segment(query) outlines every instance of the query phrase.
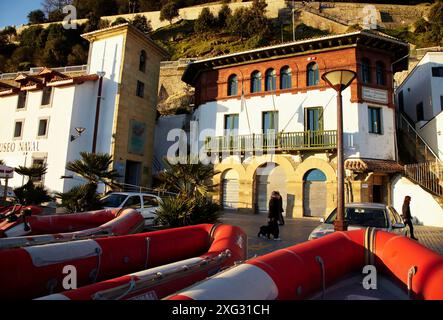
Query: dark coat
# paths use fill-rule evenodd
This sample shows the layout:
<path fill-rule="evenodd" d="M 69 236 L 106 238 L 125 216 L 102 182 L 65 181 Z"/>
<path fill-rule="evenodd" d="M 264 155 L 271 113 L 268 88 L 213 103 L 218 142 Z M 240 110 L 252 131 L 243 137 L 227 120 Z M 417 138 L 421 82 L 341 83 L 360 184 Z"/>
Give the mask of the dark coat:
<path fill-rule="evenodd" d="M 281 205 L 279 199 L 277 198 L 271 197 L 271 198 L 269 202 L 269 212 L 268 217 L 273 220 L 278 220 L 281 212 L 280 209 L 281 209 Z"/>
<path fill-rule="evenodd" d="M 402 218 L 406 221 L 411 221 L 412 218 L 411 215 L 409 203 L 405 202 L 404 203 L 402 207 Z"/>

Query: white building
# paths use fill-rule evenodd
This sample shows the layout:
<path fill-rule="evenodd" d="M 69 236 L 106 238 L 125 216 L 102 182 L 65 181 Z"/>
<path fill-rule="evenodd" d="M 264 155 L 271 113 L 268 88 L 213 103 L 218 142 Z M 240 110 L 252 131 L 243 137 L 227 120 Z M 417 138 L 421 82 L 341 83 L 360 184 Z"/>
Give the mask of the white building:
<path fill-rule="evenodd" d="M 396 92 L 397 104 L 399 111 L 405 113 L 413 123 L 417 131 L 440 159 L 443 159 L 443 67 L 443 52 L 428 52 L 397 89 Z"/>
<path fill-rule="evenodd" d="M 193 116 L 198 123 L 198 130 L 202 136 L 200 145 L 217 156 L 216 170 L 222 172 L 214 178 L 220 187 L 215 196 L 225 208 L 258 211 L 266 211 L 271 190 L 279 190 L 282 195 L 286 214 L 293 217 L 312 216 L 323 216 L 330 213 L 336 204 L 336 92 L 321 79 L 321 74 L 334 69 L 353 69 L 359 76 L 343 94 L 344 132 L 347 201 L 391 202 L 390 181 L 392 173 L 403 171 L 396 161 L 395 124 L 395 110 L 393 102 L 393 74 L 408 67 L 406 57 L 409 49 L 407 44 L 391 37 L 376 32 L 360 31 L 352 33 L 294 42 L 216 57 L 190 63 L 183 77 L 184 81 L 196 88 L 196 110 Z M 269 132 L 275 132 L 276 138 L 269 136 Z"/>
<path fill-rule="evenodd" d="M 151 177 L 152 150 L 156 100 L 160 62 L 167 54 L 142 32 L 128 24 L 124 24 L 82 35 L 91 42 L 90 47 L 87 71 L 85 75 L 71 76 L 46 68 L 35 74 L 19 74 L 15 79 L 17 86 L 0 82 L 0 157 L 9 167 L 28 166 L 34 163 L 46 163 L 48 167 L 47 173 L 43 178 L 44 185 L 51 191 L 65 192 L 81 181 L 65 169 L 66 163 L 79 158 L 81 151 L 107 153 L 113 156 L 113 168 L 119 171 L 123 182 L 136 185 L 149 185 Z M 16 174 L 9 184 L 15 187 L 23 185 L 22 177 Z M 70 176 L 75 179 L 62 179 Z"/>

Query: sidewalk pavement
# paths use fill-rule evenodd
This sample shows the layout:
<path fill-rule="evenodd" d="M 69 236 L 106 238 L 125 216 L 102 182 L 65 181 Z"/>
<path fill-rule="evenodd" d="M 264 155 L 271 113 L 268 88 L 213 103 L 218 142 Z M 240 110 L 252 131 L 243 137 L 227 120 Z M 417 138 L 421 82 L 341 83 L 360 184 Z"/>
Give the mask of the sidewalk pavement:
<path fill-rule="evenodd" d="M 280 235 L 281 241 L 269 240 L 257 237 L 260 226 L 267 224 L 267 215 L 263 213 L 261 214 L 243 214 L 224 211 L 221 220 L 224 223 L 235 225 L 241 227 L 246 233 L 248 237 L 248 258 L 258 255 L 262 255 L 283 248 L 307 241 L 309 235 L 314 228 L 320 224 L 319 218 L 297 218 L 285 219 L 285 225 L 280 227 Z M 414 232 L 420 243 L 443 256 L 443 228 L 419 226 L 414 226 Z"/>

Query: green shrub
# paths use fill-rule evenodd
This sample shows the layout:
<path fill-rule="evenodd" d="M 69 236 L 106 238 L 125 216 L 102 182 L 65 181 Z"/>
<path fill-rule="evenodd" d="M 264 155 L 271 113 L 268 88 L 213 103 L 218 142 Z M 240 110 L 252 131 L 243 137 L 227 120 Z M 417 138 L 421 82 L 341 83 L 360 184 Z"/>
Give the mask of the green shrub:
<path fill-rule="evenodd" d="M 190 224 L 192 225 L 206 223 L 215 223 L 219 222 L 220 214 L 220 206 L 216 203 L 213 202 L 209 199 L 205 197 L 197 197 L 194 201 L 190 218 Z"/>
<path fill-rule="evenodd" d="M 97 184 L 90 182 L 86 184 L 74 187 L 67 192 L 63 193 L 57 193 L 56 197 L 60 199 L 61 201 L 60 207 L 64 207 L 69 213 L 92 211 L 102 209 L 102 207 L 99 201 L 100 197 L 97 193 Z"/>
<path fill-rule="evenodd" d="M 32 181 L 29 181 L 24 185 L 13 190 L 15 194 L 20 203 L 27 205 L 38 205 L 42 203 L 52 201 L 52 198 L 48 195 L 48 191 L 42 186 L 37 185 L 37 186 L 32 183 Z"/>
<path fill-rule="evenodd" d="M 199 196 L 190 198 L 178 197 L 165 198 L 157 211 L 156 224 L 166 225 L 172 228 L 177 227 L 206 223 L 215 223 L 219 221 L 220 213 L 220 209 L 219 205 L 204 197 Z"/>
<path fill-rule="evenodd" d="M 192 200 L 180 197 L 171 197 L 169 198 L 165 198 L 160 205 L 159 209 L 157 211 L 157 216 L 154 224 L 166 225 L 172 228 L 177 227 L 188 225 L 190 221 L 190 217 L 193 205 Z"/>

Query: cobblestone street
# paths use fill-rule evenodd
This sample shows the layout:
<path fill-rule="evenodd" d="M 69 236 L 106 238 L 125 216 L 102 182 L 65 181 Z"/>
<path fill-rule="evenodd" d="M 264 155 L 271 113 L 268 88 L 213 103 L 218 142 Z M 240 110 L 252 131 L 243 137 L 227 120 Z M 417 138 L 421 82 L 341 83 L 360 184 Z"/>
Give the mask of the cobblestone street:
<path fill-rule="evenodd" d="M 280 226 L 280 233 L 281 241 L 268 240 L 256 237 L 260 226 L 267 223 L 267 214 L 241 214 L 229 212 L 224 212 L 222 216 L 222 222 L 238 226 L 242 228 L 248 236 L 248 257 L 250 258 L 256 255 L 262 255 L 276 250 L 294 245 L 302 242 L 307 241 L 309 235 L 314 228 L 320 224 L 318 218 L 301 218 L 285 219 L 285 226 Z M 443 255 L 443 228 L 428 227 L 420 226 L 414 226 L 416 237 L 418 237 L 420 243 L 440 254 Z"/>

